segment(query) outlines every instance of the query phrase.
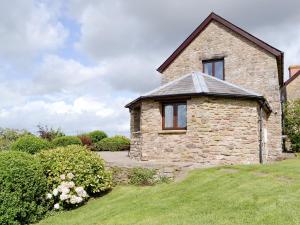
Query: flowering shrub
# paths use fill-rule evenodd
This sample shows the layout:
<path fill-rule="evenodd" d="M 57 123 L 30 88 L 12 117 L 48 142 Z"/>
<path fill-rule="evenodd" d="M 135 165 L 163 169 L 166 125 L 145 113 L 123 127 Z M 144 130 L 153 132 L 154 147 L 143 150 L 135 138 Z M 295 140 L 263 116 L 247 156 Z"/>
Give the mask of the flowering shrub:
<path fill-rule="evenodd" d="M 40 138 L 33 135 L 28 135 L 21 137 L 17 140 L 11 145 L 11 150 L 17 151 L 21 151 L 26 152 L 32 154 L 34 154 L 43 150 L 51 148 L 51 146 L 50 142 Z"/>
<path fill-rule="evenodd" d="M 72 173 L 76 175 L 73 179 L 76 185 L 83 187 L 87 192 L 90 195 L 96 194 L 107 190 L 111 188 L 112 183 L 111 174 L 105 170 L 103 160 L 99 156 L 92 152 L 87 149 L 83 146 L 75 145 L 69 145 L 71 146 L 61 147 L 57 148 L 50 151 L 44 151 L 38 154 L 38 157 L 44 169 L 44 172 L 48 179 L 48 183 L 51 189 L 54 189 L 61 184 L 62 179 L 61 174 L 65 174 Z"/>
<path fill-rule="evenodd" d="M 73 181 L 74 176 L 73 173 L 69 173 L 66 175 L 64 174 L 60 175 L 61 183 L 49 193 L 47 193 L 46 198 L 49 200 L 53 200 L 53 207 L 55 210 L 68 209 L 77 207 L 83 204 L 88 198 L 89 197 L 87 193 L 84 189 L 83 187 L 78 186 L 77 187 Z"/>

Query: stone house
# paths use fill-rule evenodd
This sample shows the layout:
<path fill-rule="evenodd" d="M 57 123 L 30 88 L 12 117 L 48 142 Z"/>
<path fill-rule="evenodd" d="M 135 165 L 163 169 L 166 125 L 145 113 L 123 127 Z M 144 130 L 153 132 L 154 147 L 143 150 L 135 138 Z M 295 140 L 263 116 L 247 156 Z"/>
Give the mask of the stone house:
<path fill-rule="evenodd" d="M 131 121 L 130 125 L 131 135 L 131 148 L 129 154 L 131 158 L 138 160 L 164 162 L 187 162 L 200 163 L 206 165 L 235 164 L 245 164 L 271 161 L 281 156 L 282 152 L 282 122 L 281 89 L 283 85 L 283 52 L 258 39 L 247 32 L 215 14 L 211 13 L 157 70 L 161 73 L 162 81 L 161 86 L 143 95 L 126 105 L 130 109 Z"/>
<path fill-rule="evenodd" d="M 283 90 L 284 96 L 286 100 L 295 100 L 300 99 L 300 65 L 289 66 L 289 78 L 284 84 Z"/>

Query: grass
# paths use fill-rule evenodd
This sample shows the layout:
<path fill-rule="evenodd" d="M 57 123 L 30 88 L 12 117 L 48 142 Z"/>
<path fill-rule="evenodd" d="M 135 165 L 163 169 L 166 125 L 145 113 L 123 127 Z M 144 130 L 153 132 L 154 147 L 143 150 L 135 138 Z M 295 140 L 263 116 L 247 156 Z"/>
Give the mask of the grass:
<path fill-rule="evenodd" d="M 234 225 L 244 225 L 248 224 L 259 225 L 287 225 L 300 224 L 300 160 L 295 159 L 280 162 L 269 165 L 236 166 L 212 168 L 203 170 L 192 171 L 185 180 L 179 183 L 162 184 L 152 187 L 119 186 L 110 193 L 103 197 L 89 201 L 87 205 L 75 210 L 56 214 L 45 219 L 38 224 L 43 225 L 130 225 Z"/>

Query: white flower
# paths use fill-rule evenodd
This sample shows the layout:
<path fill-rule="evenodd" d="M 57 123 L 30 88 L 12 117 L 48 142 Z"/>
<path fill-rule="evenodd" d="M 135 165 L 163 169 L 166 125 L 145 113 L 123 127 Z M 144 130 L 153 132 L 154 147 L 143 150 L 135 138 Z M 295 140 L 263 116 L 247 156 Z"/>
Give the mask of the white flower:
<path fill-rule="evenodd" d="M 58 189 L 55 188 L 53 191 L 53 196 L 57 196 L 58 194 Z"/>
<path fill-rule="evenodd" d="M 72 181 L 68 182 L 67 181 L 66 185 L 68 188 L 72 188 L 75 187 L 75 183 Z"/>
<path fill-rule="evenodd" d="M 47 199 L 51 199 L 52 198 L 52 194 L 51 193 L 47 193 L 46 198 Z"/>
<path fill-rule="evenodd" d="M 65 178 L 65 174 L 62 174 L 61 176 L 60 174 L 60 178 L 61 180 L 65 180 L 66 176 Z"/>
<path fill-rule="evenodd" d="M 70 198 L 70 196 L 66 194 L 65 195 L 64 193 L 60 195 L 60 200 L 63 201 L 68 200 L 66 199 Z"/>
<path fill-rule="evenodd" d="M 83 197 L 84 198 L 88 196 L 86 192 L 83 188 L 84 187 L 77 187 L 76 186 L 75 191 L 79 196 L 79 197 Z"/>
<path fill-rule="evenodd" d="M 84 199 L 80 197 L 76 197 L 76 199 L 77 203 L 81 203 L 83 200 Z"/>
<path fill-rule="evenodd" d="M 77 204 L 82 202 L 83 200 L 83 198 L 82 197 L 78 197 L 74 195 L 73 194 L 70 198 L 70 203 L 73 204 Z"/>
<path fill-rule="evenodd" d="M 70 198 L 70 203 L 72 204 L 76 204 L 77 202 L 76 196 L 74 195 L 73 194 Z"/>
<path fill-rule="evenodd" d="M 61 190 L 61 191 L 63 194 L 67 194 L 71 191 L 70 190 L 68 187 L 63 187 Z"/>
<path fill-rule="evenodd" d="M 58 210 L 60 208 L 59 203 L 57 203 L 54 205 L 54 209 Z"/>
<path fill-rule="evenodd" d="M 68 173 L 67 176 L 71 181 L 74 177 L 74 174 L 72 173 Z"/>

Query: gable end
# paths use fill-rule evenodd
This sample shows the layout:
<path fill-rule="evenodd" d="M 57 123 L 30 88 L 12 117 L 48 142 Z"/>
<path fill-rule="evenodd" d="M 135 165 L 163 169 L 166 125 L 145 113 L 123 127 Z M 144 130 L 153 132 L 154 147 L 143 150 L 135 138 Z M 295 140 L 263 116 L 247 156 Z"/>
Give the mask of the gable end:
<path fill-rule="evenodd" d="M 283 52 L 275 48 L 261 40 L 255 37 L 249 33 L 233 24 L 223 18 L 219 16 L 214 13 L 211 13 L 192 33 L 167 59 L 157 70 L 158 72 L 163 73 L 168 67 L 195 38 L 213 21 L 215 21 L 219 23 L 250 41 L 263 49 L 276 57 L 278 67 L 279 81 L 280 86 L 283 86 L 283 56 L 284 56 Z"/>

